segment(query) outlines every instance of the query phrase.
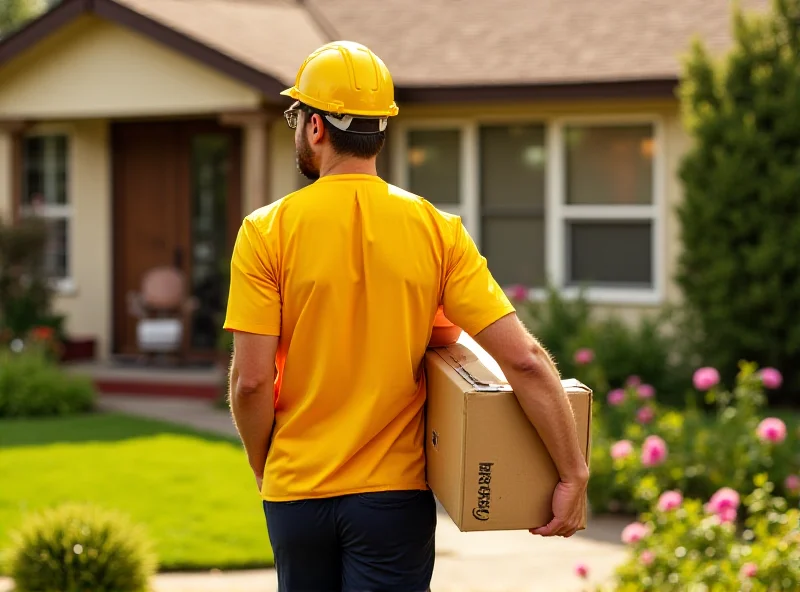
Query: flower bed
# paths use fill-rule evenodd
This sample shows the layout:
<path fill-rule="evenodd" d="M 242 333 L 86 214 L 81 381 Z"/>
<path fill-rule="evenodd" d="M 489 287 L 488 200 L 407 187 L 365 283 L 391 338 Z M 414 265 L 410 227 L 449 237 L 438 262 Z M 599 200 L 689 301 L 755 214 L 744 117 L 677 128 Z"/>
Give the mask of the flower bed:
<path fill-rule="evenodd" d="M 783 380 L 779 371 L 742 362 L 734 387 L 729 390 L 720 384 L 719 372 L 712 368 L 699 368 L 692 378 L 696 391 L 683 412 L 661 406 L 654 388 L 634 377 L 595 400 L 590 504 L 595 514 L 608 511 L 639 514 L 622 532 L 622 542 L 630 546 L 631 556 L 618 570 L 611 590 L 627 592 L 649 589 L 670 592 L 688 590 L 732 590 L 755 591 L 800 590 L 800 427 L 766 413 L 765 389 L 779 388 Z M 590 352 L 578 350 L 575 358 L 587 373 L 601 374 Z M 589 577 L 590 565 L 578 563 L 575 573 L 582 578 Z M 702 393 L 704 403 L 713 407 L 711 415 L 701 408 L 699 398 Z"/>
<path fill-rule="evenodd" d="M 734 389 L 730 391 L 719 385 L 719 375 L 711 368 L 701 368 L 695 373 L 694 382 L 697 390 L 704 393 L 705 401 L 716 409 L 710 415 L 692 398 L 684 411 L 661 407 L 653 389 L 636 377 L 630 378 L 624 386 L 611 390 L 603 399 L 597 396 L 593 421 L 595 426 L 591 463 L 590 502 L 594 512 L 645 512 L 661 491 L 678 490 L 690 497 L 706 499 L 722 487 L 729 487 L 746 496 L 755 489 L 753 481 L 756 474 L 767 473 L 776 485 L 776 493 L 796 500 L 800 492 L 800 436 L 797 426 L 788 427 L 781 418 L 764 416 L 765 400 L 764 389 L 780 387 L 780 372 L 770 368 L 758 370 L 754 364 L 742 363 Z"/>

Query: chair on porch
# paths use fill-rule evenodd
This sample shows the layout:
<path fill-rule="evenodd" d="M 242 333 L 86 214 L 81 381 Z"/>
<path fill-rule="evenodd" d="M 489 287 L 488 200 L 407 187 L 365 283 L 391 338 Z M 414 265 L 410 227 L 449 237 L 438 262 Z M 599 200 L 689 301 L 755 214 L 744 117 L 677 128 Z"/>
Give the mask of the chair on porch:
<path fill-rule="evenodd" d="M 185 334 L 193 312 L 198 308 L 198 301 L 188 293 L 185 275 L 181 270 L 168 266 L 151 268 L 143 275 L 139 292 L 128 292 L 128 312 L 137 319 L 137 346 L 141 354 L 148 360 L 152 360 L 156 354 L 167 354 L 176 355 L 179 361 L 185 360 L 186 348 Z"/>

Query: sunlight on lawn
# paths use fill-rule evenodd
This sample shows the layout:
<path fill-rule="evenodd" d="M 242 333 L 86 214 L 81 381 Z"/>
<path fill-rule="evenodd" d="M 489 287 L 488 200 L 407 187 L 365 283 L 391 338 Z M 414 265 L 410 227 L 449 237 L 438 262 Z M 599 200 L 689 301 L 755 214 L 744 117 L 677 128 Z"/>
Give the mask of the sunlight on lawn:
<path fill-rule="evenodd" d="M 10 530 L 19 525 L 26 511 L 70 501 L 88 501 L 127 512 L 133 520 L 143 524 L 156 544 L 161 569 L 254 567 L 272 565 L 272 556 L 259 496 L 241 447 L 235 443 L 221 438 L 195 433 L 169 424 L 114 415 L 97 415 L 83 418 L 33 421 L 0 421 L 0 473 L 3 483 L 0 493 L 0 550 L 6 546 Z"/>

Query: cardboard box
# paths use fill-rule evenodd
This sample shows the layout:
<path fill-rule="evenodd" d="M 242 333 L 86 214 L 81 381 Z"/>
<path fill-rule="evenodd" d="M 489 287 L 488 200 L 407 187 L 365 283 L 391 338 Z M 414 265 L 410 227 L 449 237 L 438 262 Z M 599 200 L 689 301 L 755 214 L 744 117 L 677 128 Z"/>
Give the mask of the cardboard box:
<path fill-rule="evenodd" d="M 544 444 L 527 418 L 496 363 L 473 341 L 467 337 L 452 346 L 428 350 L 425 360 L 427 385 L 426 434 L 427 478 L 431 489 L 461 531 L 524 530 L 545 525 L 552 519 L 552 496 L 559 479 L 555 466 Z M 573 410 L 581 448 L 588 460 L 590 454 L 592 391 L 576 379 L 562 381 Z M 587 509 L 585 501 L 582 528 L 586 526 Z"/>

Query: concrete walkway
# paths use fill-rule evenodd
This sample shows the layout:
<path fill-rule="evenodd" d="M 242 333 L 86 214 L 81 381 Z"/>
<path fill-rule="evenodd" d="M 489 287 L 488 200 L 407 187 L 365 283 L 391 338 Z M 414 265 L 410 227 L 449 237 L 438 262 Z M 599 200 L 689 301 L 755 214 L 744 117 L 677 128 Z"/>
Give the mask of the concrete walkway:
<path fill-rule="evenodd" d="M 569 539 L 537 537 L 524 532 L 461 533 L 446 513 L 440 511 L 437 532 L 437 559 L 432 586 L 433 592 L 579 592 L 590 589 L 588 585 L 607 581 L 615 569 L 626 557 L 626 552 L 620 541 L 620 533 L 628 521 L 616 518 L 593 518 L 587 529 Z M 101 398 L 100 406 L 103 410 L 120 412 L 187 425 L 200 430 L 236 436 L 230 414 L 204 401 L 133 396 L 108 395 Z M 274 569 L 224 573 L 220 572 L 159 574 L 154 583 L 154 592 L 273 592 L 277 589 Z M 578 561 L 588 564 L 591 575 L 588 582 L 580 581 L 573 572 Z M 10 590 L 10 582 L 0 580 L 0 592 Z"/>

